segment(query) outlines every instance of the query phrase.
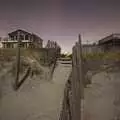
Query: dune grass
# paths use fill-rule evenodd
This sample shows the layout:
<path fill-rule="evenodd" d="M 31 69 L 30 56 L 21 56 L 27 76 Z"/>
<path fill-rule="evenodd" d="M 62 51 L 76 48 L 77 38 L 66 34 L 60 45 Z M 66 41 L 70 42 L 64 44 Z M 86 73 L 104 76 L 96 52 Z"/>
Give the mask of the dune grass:
<path fill-rule="evenodd" d="M 108 52 L 106 53 L 99 53 L 89 54 L 83 55 L 84 60 L 85 59 L 87 59 L 90 60 L 88 59 L 93 60 L 110 60 L 108 59 L 116 60 L 120 60 L 120 52 Z"/>

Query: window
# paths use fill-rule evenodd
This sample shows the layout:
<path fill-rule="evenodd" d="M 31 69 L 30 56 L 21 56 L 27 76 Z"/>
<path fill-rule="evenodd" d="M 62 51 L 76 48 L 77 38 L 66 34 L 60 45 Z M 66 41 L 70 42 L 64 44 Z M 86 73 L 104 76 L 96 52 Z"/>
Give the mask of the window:
<path fill-rule="evenodd" d="M 25 35 L 25 40 L 28 40 L 28 35 Z"/>
<path fill-rule="evenodd" d="M 24 35 L 20 35 L 20 40 L 24 40 Z"/>
<path fill-rule="evenodd" d="M 11 40 L 14 40 L 14 36 L 11 36 Z"/>
<path fill-rule="evenodd" d="M 17 40 L 17 36 L 15 36 L 15 40 Z"/>

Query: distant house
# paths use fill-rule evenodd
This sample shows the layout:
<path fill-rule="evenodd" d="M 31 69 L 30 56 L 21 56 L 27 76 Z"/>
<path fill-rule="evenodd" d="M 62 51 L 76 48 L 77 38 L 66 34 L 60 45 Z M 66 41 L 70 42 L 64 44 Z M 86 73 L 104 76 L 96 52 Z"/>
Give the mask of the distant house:
<path fill-rule="evenodd" d="M 17 45 L 18 40 L 20 39 L 21 41 L 21 47 L 24 48 L 42 48 L 43 46 L 43 40 L 38 36 L 32 33 L 27 32 L 23 30 L 19 30 L 21 29 L 14 31 L 10 33 L 8 33 L 8 38 L 1 40 L 2 47 L 5 48 L 15 48 Z"/>
<path fill-rule="evenodd" d="M 117 34 L 112 34 L 98 41 L 100 42 L 98 43 L 100 47 L 102 50 L 102 51 L 106 52 L 111 51 L 115 52 L 116 51 L 120 51 L 120 34 L 119 34 L 115 33 Z"/>

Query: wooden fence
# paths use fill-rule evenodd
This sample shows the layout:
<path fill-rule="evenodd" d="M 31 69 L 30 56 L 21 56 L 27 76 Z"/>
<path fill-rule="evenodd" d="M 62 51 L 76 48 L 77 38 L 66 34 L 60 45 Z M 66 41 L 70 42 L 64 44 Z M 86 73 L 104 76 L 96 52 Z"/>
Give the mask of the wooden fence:
<path fill-rule="evenodd" d="M 59 119 L 60 120 L 82 120 L 82 111 L 80 111 L 84 108 L 81 108 L 82 102 L 82 101 L 84 98 L 84 82 L 83 65 L 82 52 L 81 41 L 81 37 L 79 34 L 79 39 L 77 43 L 73 46 L 72 55 L 72 72 L 66 84 L 64 94 L 63 104 Z"/>
<path fill-rule="evenodd" d="M 52 63 L 53 64 L 52 71 L 51 69 L 51 74 L 53 74 L 56 64 L 57 58 L 58 58 L 60 54 L 60 50 L 61 50 L 58 44 L 57 43 L 52 41 L 53 42 L 49 41 L 47 44 L 47 46 L 49 47 L 37 49 L 33 50 L 35 49 L 30 49 L 32 57 L 33 56 L 37 61 L 41 62 L 40 61 L 39 55 L 40 49 L 45 52 L 43 57 L 44 63 L 45 64 L 49 65 L 50 67 Z M 14 89 L 16 90 L 20 89 L 19 88 L 28 76 L 30 72 L 31 69 L 30 66 L 26 69 L 28 69 L 27 71 L 21 80 L 19 80 L 20 66 L 20 56 L 21 54 L 20 49 L 22 41 L 21 42 L 20 36 L 20 32 L 18 32 L 18 38 L 17 36 L 18 40 L 17 47 L 16 51 L 17 49 L 16 56 L 16 71 L 15 80 Z M 38 53 L 37 55 L 33 54 L 32 53 L 33 53 L 32 50 L 34 51 L 37 50 L 38 52 Z"/>

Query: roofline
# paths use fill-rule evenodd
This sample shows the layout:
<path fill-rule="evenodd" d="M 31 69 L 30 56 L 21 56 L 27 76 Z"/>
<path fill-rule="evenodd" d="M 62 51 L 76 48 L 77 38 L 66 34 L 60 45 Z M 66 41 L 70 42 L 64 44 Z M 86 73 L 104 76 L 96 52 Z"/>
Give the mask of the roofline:
<path fill-rule="evenodd" d="M 12 32 L 9 32 L 8 35 L 12 34 L 13 33 L 18 31 L 22 31 L 29 34 L 29 35 L 33 35 L 37 37 L 42 41 L 43 41 L 43 39 L 37 35 L 31 32 L 32 33 L 25 31 L 27 30 L 20 29 L 18 29 Z"/>
<path fill-rule="evenodd" d="M 25 31 L 27 30 L 20 29 L 18 29 L 12 32 L 9 32 L 8 35 L 12 34 L 13 33 L 18 31 L 22 31 L 29 34 L 33 34 L 29 32 Z"/>
<path fill-rule="evenodd" d="M 34 35 L 39 38 L 43 41 L 43 39 L 37 35 L 33 33 L 30 35 Z"/>
<path fill-rule="evenodd" d="M 82 44 L 83 48 L 85 46 L 97 46 L 99 44 Z"/>
<path fill-rule="evenodd" d="M 119 38 L 115 36 L 119 35 L 120 37 L 120 33 L 114 33 L 110 35 L 103 38 L 98 41 L 98 44 L 105 43 L 105 42 L 110 40 L 114 38 Z M 108 40 L 107 41 L 107 39 L 108 39 Z"/>

